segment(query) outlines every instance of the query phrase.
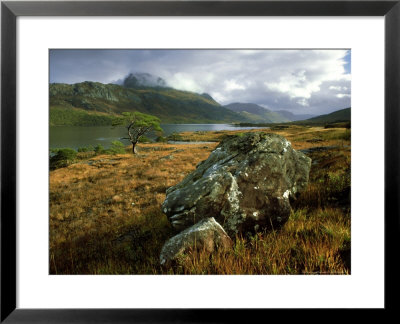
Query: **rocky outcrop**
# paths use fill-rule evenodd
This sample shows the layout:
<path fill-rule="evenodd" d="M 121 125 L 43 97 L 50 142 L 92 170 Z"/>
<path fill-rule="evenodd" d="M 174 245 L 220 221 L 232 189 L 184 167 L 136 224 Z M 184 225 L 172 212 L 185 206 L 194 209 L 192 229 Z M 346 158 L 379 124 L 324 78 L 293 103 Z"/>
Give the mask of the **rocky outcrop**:
<path fill-rule="evenodd" d="M 167 267 L 183 258 L 187 257 L 189 252 L 193 252 L 195 250 L 205 253 L 211 253 L 218 249 L 226 250 L 232 246 L 232 241 L 221 226 L 216 222 L 214 218 L 205 218 L 196 224 L 190 227 L 168 240 L 163 247 L 160 256 L 160 264 Z"/>
<path fill-rule="evenodd" d="M 203 219 L 213 217 L 224 229 L 232 237 L 239 233 L 252 232 L 265 229 L 277 228 L 284 224 L 289 217 L 291 208 L 289 198 L 295 195 L 306 187 L 308 182 L 311 159 L 307 157 L 301 152 L 295 151 L 287 140 L 280 135 L 258 132 L 226 137 L 210 155 L 208 159 L 198 164 L 196 170 L 190 174 L 180 183 L 168 189 L 166 198 L 162 206 L 163 211 L 176 229 L 182 230 L 191 226 Z"/>

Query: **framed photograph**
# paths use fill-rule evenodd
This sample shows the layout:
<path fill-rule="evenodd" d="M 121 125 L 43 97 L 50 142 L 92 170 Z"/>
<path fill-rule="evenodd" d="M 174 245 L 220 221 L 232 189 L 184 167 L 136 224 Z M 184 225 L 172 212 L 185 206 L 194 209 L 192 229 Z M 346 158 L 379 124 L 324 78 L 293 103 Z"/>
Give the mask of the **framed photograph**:
<path fill-rule="evenodd" d="M 326 308 L 394 309 L 392 296 L 398 284 L 391 255 L 396 255 L 394 239 L 399 235 L 398 205 L 400 4 L 396 1 L 154 1 L 32 2 L 4 1 L 1 7 L 2 38 L 1 153 L 2 158 L 1 239 L 1 321 L 13 322 L 215 322 L 234 321 L 238 316 L 275 309 Z"/>

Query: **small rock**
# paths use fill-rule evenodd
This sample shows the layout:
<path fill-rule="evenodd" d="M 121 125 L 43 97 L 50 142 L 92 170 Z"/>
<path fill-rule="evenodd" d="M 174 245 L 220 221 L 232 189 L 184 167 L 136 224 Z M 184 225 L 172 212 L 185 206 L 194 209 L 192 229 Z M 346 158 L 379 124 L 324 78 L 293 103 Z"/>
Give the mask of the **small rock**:
<path fill-rule="evenodd" d="M 211 253 L 218 249 L 228 250 L 232 245 L 232 241 L 220 224 L 217 223 L 213 217 L 203 219 L 196 224 L 190 227 L 168 240 L 164 245 L 161 251 L 160 258 L 160 265 L 168 267 L 175 263 L 179 259 L 184 258 L 187 253 L 195 250 L 204 252 Z"/>

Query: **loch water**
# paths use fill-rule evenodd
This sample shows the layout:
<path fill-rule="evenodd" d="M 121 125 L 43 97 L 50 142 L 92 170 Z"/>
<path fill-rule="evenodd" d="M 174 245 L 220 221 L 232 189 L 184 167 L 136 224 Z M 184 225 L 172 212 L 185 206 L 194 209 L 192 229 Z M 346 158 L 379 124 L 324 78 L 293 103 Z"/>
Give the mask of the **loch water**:
<path fill-rule="evenodd" d="M 129 140 L 120 139 L 127 136 L 126 129 L 122 127 L 100 126 L 82 127 L 84 126 L 51 126 L 49 130 L 49 144 L 50 148 L 61 148 L 70 147 L 76 149 L 80 147 L 94 146 L 101 144 L 104 148 L 108 148 L 112 141 L 120 141 L 127 145 L 129 144 Z M 167 136 L 175 132 L 175 133 L 190 131 L 210 131 L 233 130 L 242 130 L 258 128 L 267 128 L 265 127 L 241 127 L 236 125 L 226 124 L 162 124 L 163 136 Z M 155 139 L 157 135 L 153 133 L 146 134 L 147 137 Z"/>

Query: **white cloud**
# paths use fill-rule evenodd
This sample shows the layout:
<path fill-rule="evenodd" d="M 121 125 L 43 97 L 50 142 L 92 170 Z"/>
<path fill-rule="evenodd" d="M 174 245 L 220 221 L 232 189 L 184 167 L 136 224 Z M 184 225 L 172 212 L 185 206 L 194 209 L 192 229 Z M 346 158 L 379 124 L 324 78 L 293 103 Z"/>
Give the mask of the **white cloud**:
<path fill-rule="evenodd" d="M 289 75 L 284 75 L 280 77 L 278 82 L 264 82 L 265 86 L 270 90 L 288 94 L 291 99 L 296 98 L 309 99 L 313 92 L 317 92 L 321 89 L 319 87 L 321 83 L 321 80 L 312 81 L 307 78 L 305 69 L 298 72 L 294 72 Z"/>
<path fill-rule="evenodd" d="M 330 90 L 341 91 L 347 91 L 348 89 L 348 88 L 344 86 L 340 87 L 342 86 L 330 86 L 329 88 Z"/>
<path fill-rule="evenodd" d="M 233 91 L 234 90 L 245 90 L 246 88 L 246 87 L 236 82 L 236 80 L 232 79 L 231 80 L 227 80 L 223 83 L 225 83 L 225 90 L 229 92 Z"/>
<path fill-rule="evenodd" d="M 202 93 L 203 89 L 196 81 L 192 76 L 186 73 L 175 73 L 171 78 L 167 80 L 168 85 L 169 85 L 174 88 L 176 88 L 182 90 L 197 92 Z"/>
<path fill-rule="evenodd" d="M 299 105 L 304 106 L 309 106 L 309 103 L 307 99 L 303 98 L 300 99 L 296 101 Z"/>
<path fill-rule="evenodd" d="M 336 97 L 339 98 L 350 98 L 351 97 L 350 94 L 337 94 Z"/>
<path fill-rule="evenodd" d="M 218 102 L 225 102 L 229 99 L 222 94 L 218 92 L 212 92 L 210 93 L 213 98 Z"/>

